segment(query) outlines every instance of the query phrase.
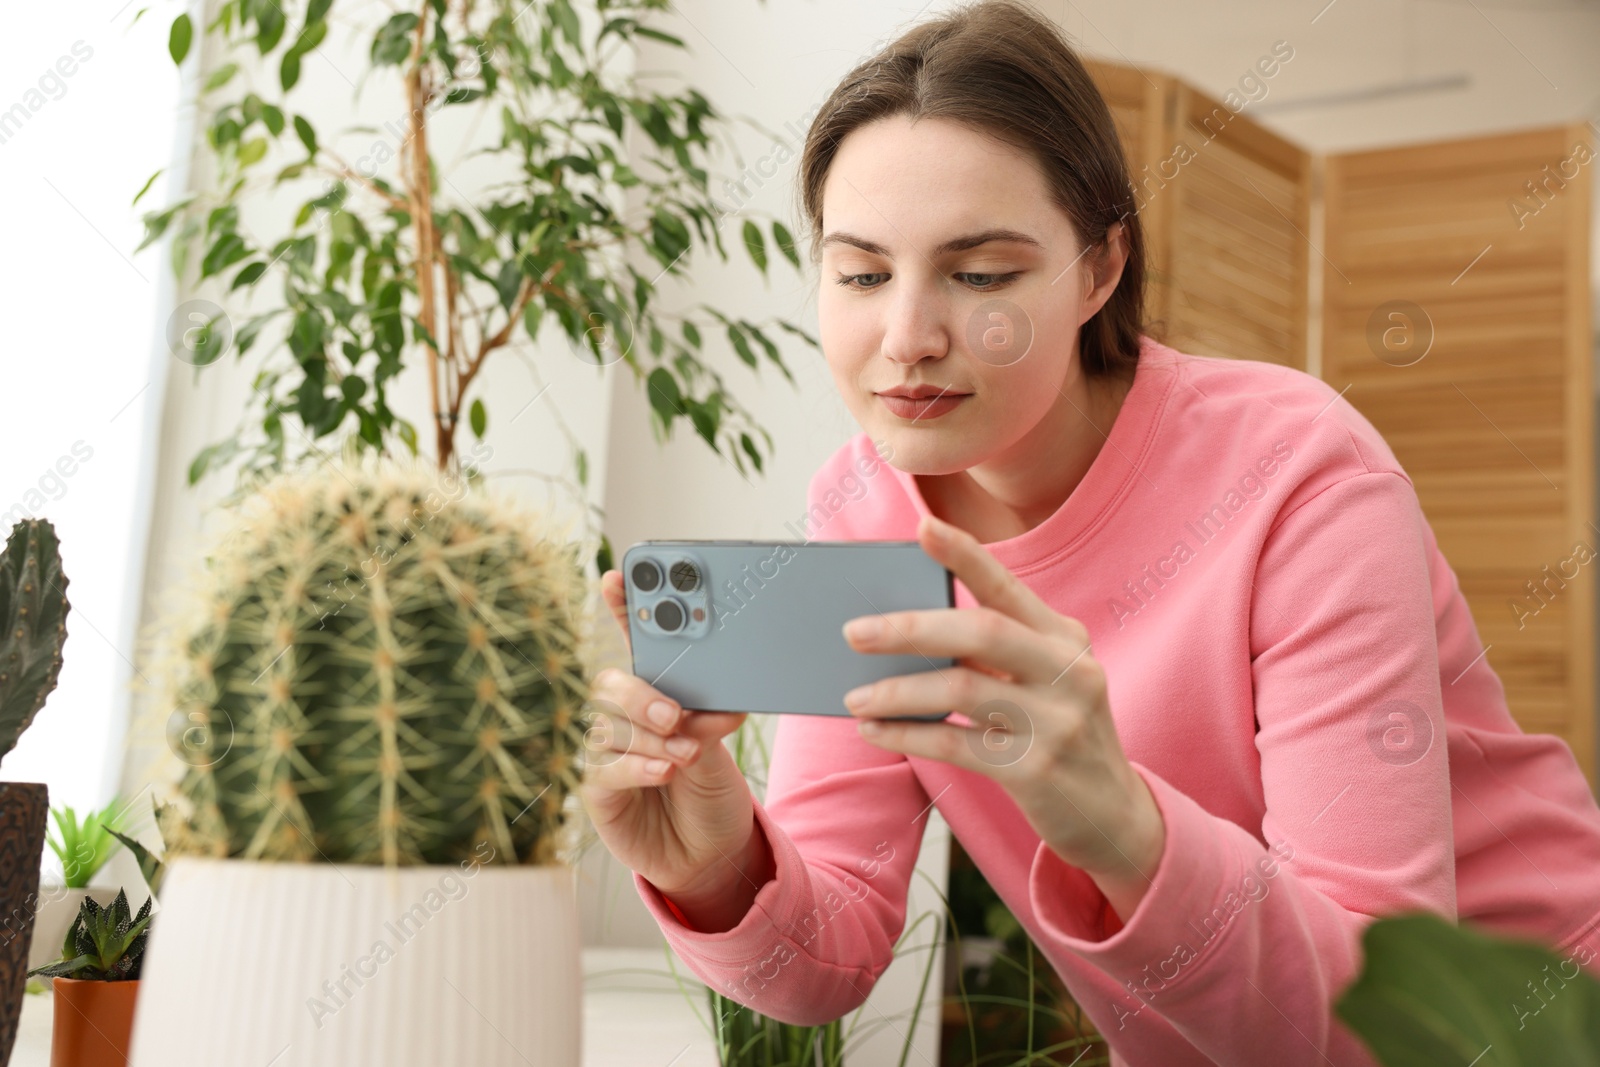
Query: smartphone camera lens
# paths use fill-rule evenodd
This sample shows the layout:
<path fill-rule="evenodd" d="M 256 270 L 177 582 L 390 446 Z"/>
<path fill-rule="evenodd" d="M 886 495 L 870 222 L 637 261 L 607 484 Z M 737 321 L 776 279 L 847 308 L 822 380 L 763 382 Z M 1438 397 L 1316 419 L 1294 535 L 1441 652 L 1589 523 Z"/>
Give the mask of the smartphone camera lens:
<path fill-rule="evenodd" d="M 700 580 L 699 571 L 693 563 L 688 561 L 678 561 L 671 566 L 669 573 L 669 578 L 673 587 L 680 592 L 690 592 L 697 588 Z"/>
<path fill-rule="evenodd" d="M 644 593 L 651 593 L 660 587 L 662 579 L 660 568 L 653 561 L 643 560 L 636 563 L 631 570 L 631 577 L 635 588 Z"/>
<path fill-rule="evenodd" d="M 656 603 L 654 610 L 654 619 L 658 627 L 666 633 L 675 633 L 683 627 L 685 620 L 685 612 L 683 607 L 675 598 L 667 597 Z"/>

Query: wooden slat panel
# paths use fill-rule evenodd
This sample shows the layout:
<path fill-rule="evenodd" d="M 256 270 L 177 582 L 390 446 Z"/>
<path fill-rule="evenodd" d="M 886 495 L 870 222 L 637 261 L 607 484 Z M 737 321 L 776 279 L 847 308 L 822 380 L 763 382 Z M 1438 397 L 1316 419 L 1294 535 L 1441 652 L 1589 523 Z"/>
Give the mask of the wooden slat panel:
<path fill-rule="evenodd" d="M 1549 577 L 1580 541 L 1593 548 L 1594 477 L 1589 306 L 1590 175 L 1587 168 L 1567 167 L 1579 179 L 1553 182 L 1540 199 L 1528 195 L 1528 181 L 1540 183 L 1582 144 L 1593 151 L 1588 128 L 1578 125 L 1332 156 L 1327 161 L 1323 371 L 1325 379 L 1374 423 L 1413 479 L 1424 510 L 1460 582 L 1513 713 L 1524 729 L 1563 736 L 1594 786 L 1594 572 L 1598 564 L 1580 567 L 1572 579 Z M 1431 326 L 1432 346 L 1418 361 L 1369 343 L 1369 323 L 1382 304 L 1407 300 L 1423 311 L 1408 318 Z M 1519 218 L 1510 206 L 1520 202 L 1536 213 Z M 1529 593 L 1529 583 L 1546 583 L 1540 596 Z"/>

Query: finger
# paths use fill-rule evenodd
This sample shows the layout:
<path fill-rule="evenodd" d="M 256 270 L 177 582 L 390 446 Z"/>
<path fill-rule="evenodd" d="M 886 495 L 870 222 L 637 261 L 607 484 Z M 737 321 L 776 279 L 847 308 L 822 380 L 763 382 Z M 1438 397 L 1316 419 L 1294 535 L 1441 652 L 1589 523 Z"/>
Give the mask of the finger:
<path fill-rule="evenodd" d="M 631 635 L 628 623 L 628 612 L 623 578 L 620 571 L 608 570 L 601 576 L 601 593 L 617 624 L 621 630 L 624 642 L 631 656 Z"/>
<path fill-rule="evenodd" d="M 589 722 L 583 737 L 584 759 L 587 766 L 597 767 L 616 762 L 628 754 L 639 754 L 649 757 L 669 759 L 680 764 L 692 763 L 703 750 L 703 742 L 680 732 L 665 735 L 637 727 L 626 716 L 606 714 L 602 711 Z"/>
<path fill-rule="evenodd" d="M 590 703 L 597 721 L 604 717 L 614 720 L 628 720 L 628 726 L 615 725 L 617 731 L 631 727 L 665 736 L 675 732 L 683 716 L 682 706 L 637 676 L 616 667 L 607 667 L 595 676 L 590 692 Z"/>
<path fill-rule="evenodd" d="M 847 643 L 859 652 L 916 654 L 926 658 L 946 656 L 968 659 L 998 670 L 1023 683 L 1053 684 L 1088 646 L 1076 646 L 1064 639 L 1032 628 L 990 607 L 971 609 L 910 610 L 863 616 L 846 624 L 844 633 Z"/>
<path fill-rule="evenodd" d="M 583 779 L 585 790 L 593 794 L 599 791 L 618 793 L 663 784 L 677 773 L 678 766 L 669 760 L 637 753 L 628 753 L 611 763 L 585 768 Z"/>
<path fill-rule="evenodd" d="M 855 717 L 878 719 L 888 717 L 932 715 L 954 711 L 975 720 L 1001 704 L 1019 714 L 1023 702 L 1037 700 L 1018 685 L 960 666 L 889 677 L 856 689 L 846 695 L 846 707 Z"/>
<path fill-rule="evenodd" d="M 968 589 L 979 604 L 992 608 L 1035 630 L 1053 634 L 1063 632 L 1063 618 L 1000 562 L 971 534 L 932 515 L 925 515 L 918 526 L 918 539 L 925 552 L 952 572 Z"/>

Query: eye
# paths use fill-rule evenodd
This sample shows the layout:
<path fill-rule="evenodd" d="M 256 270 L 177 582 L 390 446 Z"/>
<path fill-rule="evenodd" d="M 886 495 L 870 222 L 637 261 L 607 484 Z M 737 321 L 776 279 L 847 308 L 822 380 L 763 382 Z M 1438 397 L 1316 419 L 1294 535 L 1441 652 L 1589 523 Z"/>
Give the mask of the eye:
<path fill-rule="evenodd" d="M 883 272 L 849 275 L 839 275 L 836 283 L 848 289 L 854 289 L 858 291 L 868 291 L 879 286 L 875 285 L 871 286 L 852 284 L 860 279 L 871 278 L 886 278 L 887 274 Z"/>
<path fill-rule="evenodd" d="M 1015 279 L 1021 272 L 1000 273 L 992 273 L 963 272 L 954 276 L 975 280 L 968 283 L 979 290 L 988 290 L 999 287 Z"/>

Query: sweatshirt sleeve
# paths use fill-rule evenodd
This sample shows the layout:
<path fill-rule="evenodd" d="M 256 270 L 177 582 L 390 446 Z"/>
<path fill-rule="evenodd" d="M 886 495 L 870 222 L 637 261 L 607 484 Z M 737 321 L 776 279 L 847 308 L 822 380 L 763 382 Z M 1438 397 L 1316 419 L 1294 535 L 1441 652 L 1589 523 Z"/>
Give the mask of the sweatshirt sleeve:
<path fill-rule="evenodd" d="M 1112 1035 L 1158 1015 L 1216 1063 L 1338 1063 L 1342 1067 L 1376 1065 L 1363 1043 L 1332 1012 L 1332 1004 L 1361 970 L 1361 932 L 1377 916 L 1416 908 L 1456 920 L 1451 798 L 1424 519 L 1410 482 L 1397 472 L 1373 471 L 1350 476 L 1284 505 L 1256 560 L 1249 626 L 1258 750 L 1265 803 L 1261 843 L 1252 832 L 1216 815 L 1136 761 L 1166 822 L 1165 846 L 1146 894 L 1124 926 L 1105 916 L 1103 896 L 1090 878 L 1041 843 L 1029 873 L 1029 902 L 1047 934 L 1109 976 L 1125 993 L 1101 1029 Z"/>
<path fill-rule="evenodd" d="M 780 1022 L 817 1026 L 838 1019 L 860 1006 L 892 959 L 894 944 L 904 926 L 908 889 L 931 804 L 904 755 L 870 745 L 857 736 L 853 719 L 806 715 L 780 715 L 773 742 L 765 804 L 754 798 L 755 832 L 765 834 L 774 859 L 775 876 L 760 888 L 743 920 L 726 932 L 704 933 L 685 925 L 658 888 L 635 871 L 634 885 L 674 951 L 697 976 L 724 995 Z"/>

